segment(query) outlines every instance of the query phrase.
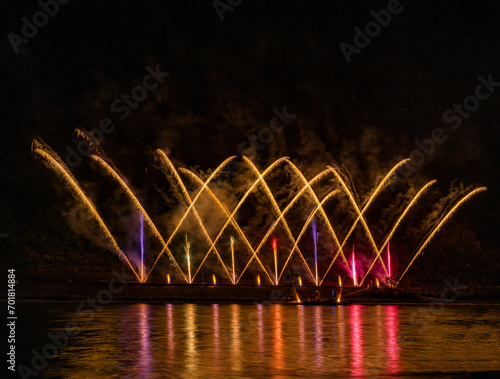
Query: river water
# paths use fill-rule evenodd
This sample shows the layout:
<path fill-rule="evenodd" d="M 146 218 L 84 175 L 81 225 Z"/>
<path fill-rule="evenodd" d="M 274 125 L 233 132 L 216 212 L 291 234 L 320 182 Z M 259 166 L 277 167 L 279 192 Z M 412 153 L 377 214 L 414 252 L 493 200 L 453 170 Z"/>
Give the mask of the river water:
<path fill-rule="evenodd" d="M 454 374 L 463 372 L 500 371 L 500 306 L 471 306 L 449 305 L 445 307 L 382 305 L 316 306 L 284 305 L 163 303 L 111 303 L 93 314 L 88 307 L 78 308 L 79 303 L 65 302 L 31 302 L 18 304 L 17 363 L 41 373 L 38 377 L 92 378 L 97 377 L 165 378 L 260 377 L 395 377 Z M 51 342 L 50 335 L 58 335 L 60 348 L 55 351 L 47 347 Z M 45 347 L 46 361 L 33 359 L 36 350 L 43 355 Z M 66 333 L 79 333 L 65 340 Z"/>

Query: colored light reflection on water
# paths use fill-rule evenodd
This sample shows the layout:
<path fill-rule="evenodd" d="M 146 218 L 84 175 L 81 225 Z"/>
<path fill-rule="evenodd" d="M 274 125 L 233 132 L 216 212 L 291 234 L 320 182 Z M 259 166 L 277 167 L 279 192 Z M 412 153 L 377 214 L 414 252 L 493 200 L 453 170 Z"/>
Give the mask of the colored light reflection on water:
<path fill-rule="evenodd" d="M 213 329 L 214 333 L 213 337 L 215 354 L 218 357 L 220 353 L 220 346 L 221 344 L 220 339 L 220 335 L 219 314 L 219 304 L 213 304 L 212 306 L 213 318 L 212 317 L 213 323 Z"/>
<path fill-rule="evenodd" d="M 232 372 L 241 372 L 242 367 L 241 346 L 242 343 L 241 328 L 240 306 L 236 304 L 230 304 L 231 310 L 231 334 L 225 337 L 230 341 L 230 350 L 233 355 L 233 359 Z"/>
<path fill-rule="evenodd" d="M 399 317 L 399 310 L 397 306 L 389 306 L 385 307 L 386 312 L 385 323 L 387 336 L 386 340 L 387 354 L 387 364 L 388 370 L 392 373 L 398 373 L 400 370 L 400 358 L 399 356 L 400 352 L 400 348 L 398 342 L 399 325 L 400 321 L 398 317 Z"/>
<path fill-rule="evenodd" d="M 283 332 L 283 322 L 282 315 L 283 311 L 282 306 L 275 306 L 273 310 L 272 309 L 274 322 L 273 325 L 273 336 L 272 340 L 273 352 L 275 361 L 275 365 L 278 370 L 279 371 L 283 370 L 285 366 L 284 352 L 285 348 Z"/>
<path fill-rule="evenodd" d="M 354 305 L 348 308 L 349 312 L 350 320 L 350 333 L 351 355 L 350 353 L 351 361 L 351 372 L 353 376 L 362 376 L 364 372 L 364 362 L 363 339 L 363 332 L 362 317 L 361 313 L 364 306 L 358 305 Z"/>
<path fill-rule="evenodd" d="M 264 326 L 264 307 L 262 304 L 258 304 L 257 306 L 256 304 L 257 320 L 257 337 L 256 335 L 257 340 L 259 357 L 259 361 L 261 361 L 265 358 L 264 337 L 265 333 Z"/>
<path fill-rule="evenodd" d="M 388 305 L 365 306 L 359 305 L 333 307 L 329 306 L 226 304 L 111 304 L 103 309 L 93 321 L 87 323 L 88 315 L 75 315 L 75 304 L 50 304 L 50 311 L 43 309 L 47 304 L 30 304 L 30 308 L 39 307 L 36 318 L 53 317 L 53 333 L 70 320 L 82 326 L 82 334 L 71 339 L 69 344 L 47 368 L 43 375 L 69 377 L 276 377 L 282 376 L 313 377 L 318 376 L 339 377 L 383 377 L 414 373 L 457 372 L 464 370 L 500 370 L 500 306 L 487 306 L 479 313 L 475 307 L 449 307 L 424 329 L 410 324 L 409 320 L 420 307 Z M 46 343 L 47 329 L 30 331 L 30 348 L 41 348 Z M 401 342 L 404 334 L 412 335 L 414 343 L 406 344 Z M 18 358 L 20 362 L 29 361 L 20 350 Z"/>
<path fill-rule="evenodd" d="M 175 338 L 175 330 L 174 325 L 175 321 L 174 316 L 174 309 L 172 304 L 166 304 L 166 313 L 165 317 L 166 319 L 166 335 L 165 352 L 166 350 L 165 358 L 169 368 L 171 369 L 175 364 L 174 359 L 174 354 L 176 345 Z"/>
<path fill-rule="evenodd" d="M 187 304 L 186 306 L 184 320 L 184 332 L 186 339 L 185 343 L 184 358 L 185 365 L 186 369 L 186 373 L 189 377 L 193 377 L 197 375 L 198 357 L 198 343 L 197 334 L 196 309 L 197 305 L 193 304 Z"/>
<path fill-rule="evenodd" d="M 323 345 L 324 341 L 323 334 L 323 311 L 322 307 L 315 307 L 314 310 L 314 336 L 315 342 L 314 347 L 316 359 L 315 360 L 315 366 L 318 371 L 320 371 L 324 364 L 324 352 Z"/>
<path fill-rule="evenodd" d="M 149 376 L 153 371 L 153 359 L 151 350 L 151 346 L 152 342 L 151 337 L 150 323 L 149 319 L 150 313 L 150 305 L 146 304 L 140 304 L 137 315 L 139 332 L 139 347 L 140 345 L 139 355 L 140 359 L 138 363 L 139 363 L 140 371 L 148 374 Z"/>

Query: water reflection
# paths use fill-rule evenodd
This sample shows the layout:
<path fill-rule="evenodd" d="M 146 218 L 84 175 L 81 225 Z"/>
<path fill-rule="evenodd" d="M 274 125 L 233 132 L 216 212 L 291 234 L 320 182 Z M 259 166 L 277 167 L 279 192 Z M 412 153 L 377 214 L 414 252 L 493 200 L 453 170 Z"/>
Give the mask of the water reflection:
<path fill-rule="evenodd" d="M 275 365 L 277 370 L 281 371 L 284 367 L 284 351 L 285 347 L 283 341 L 283 333 L 282 322 L 283 324 L 282 315 L 282 306 L 276 305 L 271 308 L 272 313 L 274 322 L 273 325 L 273 333 L 272 331 L 273 338 L 272 338 L 274 350 Z"/>
<path fill-rule="evenodd" d="M 306 307 L 302 306 L 297 307 L 298 313 L 298 327 L 299 329 L 297 334 L 298 336 L 298 348 L 300 351 L 300 358 L 299 360 L 301 368 L 306 364 L 307 364 L 306 359 L 306 345 L 305 322 L 305 311 Z"/>
<path fill-rule="evenodd" d="M 232 370 L 239 372 L 241 371 L 241 350 L 240 321 L 240 306 L 236 304 L 231 304 L 231 335 L 230 339 L 231 341 L 232 363 Z"/>
<path fill-rule="evenodd" d="M 166 342 L 166 361 L 168 365 L 169 369 L 172 369 L 175 363 L 174 359 L 175 343 L 174 313 L 172 304 L 166 304 L 166 337 L 167 335 Z"/>
<path fill-rule="evenodd" d="M 263 313 L 264 307 L 261 303 L 255 307 L 257 308 L 256 309 L 258 314 L 258 333 L 257 340 L 259 355 L 259 361 L 263 361 L 265 357 L 264 354 L 265 354 L 264 349 L 264 317 Z"/>
<path fill-rule="evenodd" d="M 399 328 L 398 329 L 399 322 L 398 315 L 399 311 L 397 306 L 388 306 L 384 307 L 386 312 L 385 318 L 386 324 L 385 322 L 387 334 L 386 344 L 388 352 L 387 355 L 387 367 L 390 373 L 395 373 L 399 372 L 400 368 L 399 361 L 400 360 L 399 355 L 398 334 Z"/>
<path fill-rule="evenodd" d="M 362 323 L 361 314 L 363 306 L 359 305 L 354 305 L 348 308 L 350 317 L 350 325 L 351 363 L 351 374 L 354 376 L 362 376 L 364 373 L 364 367 L 363 360 L 364 362 L 363 341 L 363 327 Z"/>
<path fill-rule="evenodd" d="M 220 356 L 220 340 L 219 319 L 219 304 L 213 304 L 212 306 L 213 322 L 213 336 L 214 346 L 215 358 L 217 362 Z"/>
<path fill-rule="evenodd" d="M 323 318 L 323 311 L 322 307 L 314 307 L 314 320 L 313 324 L 314 326 L 314 341 L 315 359 L 314 363 L 317 370 L 320 371 L 323 366 L 323 326 L 324 323 Z"/>
<path fill-rule="evenodd" d="M 348 351 L 347 353 L 348 345 L 344 342 L 347 338 L 345 330 L 347 326 L 345 322 L 347 315 L 347 307 L 333 307 L 333 314 L 334 314 L 332 327 L 336 332 L 334 335 L 337 350 L 336 358 L 341 361 L 338 362 L 340 367 L 346 367 L 348 359 Z"/>
<path fill-rule="evenodd" d="M 150 305 L 146 304 L 140 304 L 137 310 L 136 314 L 138 323 L 139 343 L 139 355 L 138 368 L 134 371 L 141 372 L 147 374 L 147 376 L 151 376 L 152 372 L 154 371 L 152 366 L 153 364 L 153 359 L 151 349 L 151 341 L 150 328 L 149 321 Z"/>
<path fill-rule="evenodd" d="M 184 361 L 187 373 L 191 378 L 195 376 L 198 364 L 197 359 L 198 355 L 196 333 L 196 315 L 195 311 L 196 305 L 194 304 L 187 304 L 185 308 L 184 325 L 185 344 L 186 344 Z"/>
<path fill-rule="evenodd" d="M 469 369 L 474 361 L 482 361 L 482 367 L 493 369 L 500 367 L 500 337 L 497 329 L 500 324 L 500 308 L 481 316 L 481 323 L 475 323 L 471 337 L 467 335 L 456 312 L 445 313 L 418 336 L 407 322 L 416 307 L 386 306 L 306 306 L 215 304 L 121 304 L 108 306 L 93 322 L 86 325 L 81 336 L 76 337 L 47 370 L 47 376 L 80 377 L 99 376 L 138 377 L 220 377 L 279 376 L 315 376 L 324 375 L 350 377 L 369 377 L 435 370 L 447 371 L 452 364 L 454 370 Z M 398 337 L 402 333 L 411 333 L 425 342 L 420 345 L 408 346 L 399 344 Z M 435 335 L 455 335 L 462 332 L 464 338 L 452 340 L 445 351 L 441 341 L 435 339 Z M 70 319 L 74 315 L 69 311 L 57 317 Z M 470 313 L 464 312 L 463 318 L 470 320 Z M 483 336 L 481 340 L 470 340 L 477 335 Z"/>

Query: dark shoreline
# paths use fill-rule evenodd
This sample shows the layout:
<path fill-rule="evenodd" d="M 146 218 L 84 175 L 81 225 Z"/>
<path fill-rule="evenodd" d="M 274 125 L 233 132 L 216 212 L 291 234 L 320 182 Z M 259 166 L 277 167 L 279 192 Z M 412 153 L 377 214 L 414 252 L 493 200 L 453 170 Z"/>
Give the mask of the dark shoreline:
<path fill-rule="evenodd" d="M 420 305 L 438 301 L 448 305 L 500 305 L 500 288 L 495 287 L 489 288 L 450 289 L 446 291 L 446 296 L 441 299 L 443 288 L 428 289 L 412 288 L 370 288 L 327 286 L 316 287 L 312 286 L 296 287 L 285 285 L 276 286 L 268 285 L 242 285 L 220 284 L 216 285 L 198 284 L 194 285 L 153 283 L 141 284 L 132 282 L 122 286 L 120 291 L 112 295 L 112 301 L 117 302 L 124 301 L 165 302 L 229 303 L 283 303 L 296 299 L 296 291 L 301 300 L 312 299 L 317 296 L 327 299 L 332 299 L 332 290 L 336 298 L 342 289 L 342 304 L 385 305 Z M 108 290 L 109 282 L 104 281 L 88 282 L 58 282 L 40 281 L 32 282 L 28 281 L 16 283 L 16 301 L 82 301 L 88 298 L 96 298 L 99 293 L 106 298 L 105 294 Z M 0 300 L 6 300 L 6 289 L 1 295 Z"/>

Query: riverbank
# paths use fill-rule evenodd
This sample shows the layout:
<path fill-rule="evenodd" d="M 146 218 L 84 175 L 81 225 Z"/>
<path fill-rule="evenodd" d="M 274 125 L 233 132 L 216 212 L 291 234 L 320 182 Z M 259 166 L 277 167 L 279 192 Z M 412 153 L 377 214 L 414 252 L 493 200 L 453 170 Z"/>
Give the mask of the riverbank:
<path fill-rule="evenodd" d="M 121 290 L 112 294 L 112 300 L 117 301 L 161 301 L 184 302 L 261 302 L 281 303 L 291 300 L 296 300 L 297 296 L 302 300 L 318 298 L 331 299 L 341 297 L 342 302 L 346 304 L 416 304 L 429 303 L 438 300 L 451 304 L 500 304 L 500 288 L 483 288 L 449 289 L 445 291 L 441 289 L 401 288 L 371 288 L 327 286 L 317 287 L 313 286 L 295 287 L 287 285 L 280 286 L 264 285 L 241 285 L 235 286 L 230 284 L 208 285 L 167 284 L 141 283 L 126 283 L 123 287 L 116 285 Z M 99 292 L 107 291 L 109 285 L 108 281 L 82 282 L 63 282 L 36 281 L 32 282 L 18 282 L 16 286 L 16 301 L 52 300 L 61 301 L 80 301 L 89 298 L 95 298 Z M 1 298 L 5 300 L 7 291 L 4 290 Z"/>

